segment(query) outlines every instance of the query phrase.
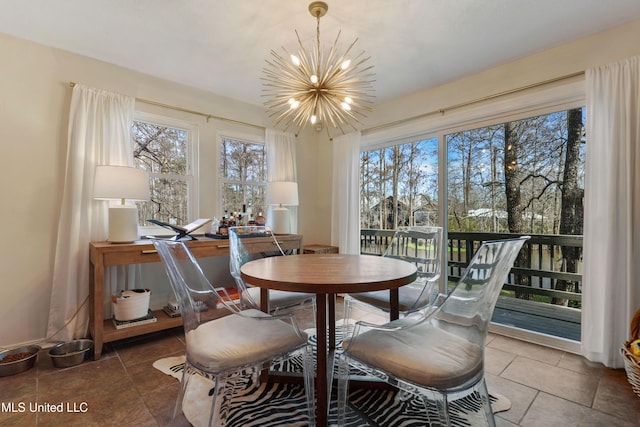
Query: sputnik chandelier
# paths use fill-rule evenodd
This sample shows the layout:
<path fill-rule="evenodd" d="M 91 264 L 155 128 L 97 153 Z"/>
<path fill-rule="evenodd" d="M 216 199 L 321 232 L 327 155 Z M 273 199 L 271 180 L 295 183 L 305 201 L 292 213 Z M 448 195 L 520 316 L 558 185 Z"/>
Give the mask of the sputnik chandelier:
<path fill-rule="evenodd" d="M 297 31 L 298 49 L 297 54 L 291 54 L 282 46 L 285 56 L 271 50 L 272 60 L 266 60 L 268 66 L 263 69 L 264 95 L 269 98 L 264 104 L 270 116 L 274 119 L 276 127 L 281 126 L 285 131 L 294 124 L 298 129 L 309 123 L 315 126 L 317 130 L 330 125 L 344 133 L 349 127 L 358 130 L 357 125 L 362 125 L 361 119 L 365 117 L 365 112 L 370 111 L 373 103 L 372 66 L 365 64 L 371 57 L 365 57 L 364 51 L 352 58 L 348 57 L 358 39 L 354 40 L 341 54 L 338 50 L 339 32 L 333 44 L 327 52 L 320 49 L 320 18 L 326 14 L 329 5 L 320 1 L 314 1 L 309 6 L 310 13 L 317 21 L 315 46 L 308 50 L 304 48 Z"/>

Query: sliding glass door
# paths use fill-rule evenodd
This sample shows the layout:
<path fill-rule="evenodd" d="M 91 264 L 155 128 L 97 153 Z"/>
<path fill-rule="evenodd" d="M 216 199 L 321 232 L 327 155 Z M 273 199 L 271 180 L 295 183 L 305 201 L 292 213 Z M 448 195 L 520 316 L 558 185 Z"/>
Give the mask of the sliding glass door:
<path fill-rule="evenodd" d="M 533 236 L 520 255 L 498 302 L 493 318 L 495 324 L 580 342 L 581 297 L 582 291 L 581 267 L 582 253 L 585 134 L 585 108 L 575 108 L 568 110 L 449 133 L 443 138 L 446 145 L 446 224 L 448 231 L 448 280 L 454 282 L 474 251 L 482 241 L 525 234 Z"/>

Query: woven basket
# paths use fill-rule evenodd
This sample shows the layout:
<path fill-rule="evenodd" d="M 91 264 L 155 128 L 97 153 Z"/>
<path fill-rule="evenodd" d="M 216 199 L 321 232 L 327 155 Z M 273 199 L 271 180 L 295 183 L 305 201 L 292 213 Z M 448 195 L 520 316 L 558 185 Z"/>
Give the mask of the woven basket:
<path fill-rule="evenodd" d="M 640 397 L 640 358 L 634 355 L 628 350 L 630 342 L 627 341 L 621 349 L 622 356 L 623 356 L 625 365 L 625 369 L 629 383 L 630 383 L 635 394 Z"/>
<path fill-rule="evenodd" d="M 631 340 L 624 343 L 624 345 L 621 350 L 625 365 L 625 369 L 629 383 L 630 383 L 635 394 L 640 397 L 640 357 L 633 355 L 629 349 L 631 342 L 640 338 L 640 309 L 635 314 L 630 324 L 630 332 Z"/>

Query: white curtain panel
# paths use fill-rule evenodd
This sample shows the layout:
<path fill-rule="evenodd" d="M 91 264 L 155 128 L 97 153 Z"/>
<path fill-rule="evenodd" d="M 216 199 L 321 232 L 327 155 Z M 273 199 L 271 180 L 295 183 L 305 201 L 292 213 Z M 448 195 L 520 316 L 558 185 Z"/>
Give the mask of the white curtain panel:
<path fill-rule="evenodd" d="M 266 129 L 265 138 L 267 160 L 268 182 L 279 181 L 284 181 L 297 182 L 296 151 L 296 138 L 294 134 L 288 133 L 273 129 Z M 298 206 L 287 206 L 290 217 L 290 230 L 292 234 L 296 234 L 298 230 Z M 271 210 L 274 207 L 270 206 L 265 214 L 268 227 L 273 226 Z"/>
<path fill-rule="evenodd" d="M 89 317 L 88 313 L 89 241 L 105 241 L 107 237 L 107 214 L 108 202 L 92 200 L 95 165 L 103 164 L 123 165 L 132 166 L 131 126 L 134 116 L 135 102 L 134 98 L 76 84 L 73 89 L 69 116 L 67 152 L 63 195 L 60 212 L 52 282 L 52 291 L 47 332 L 47 338 L 54 340 L 68 340 L 86 337 Z"/>
<path fill-rule="evenodd" d="M 640 56 L 586 71 L 587 121 L 587 139 L 586 150 L 583 285 L 582 354 L 590 360 L 603 363 L 606 367 L 619 368 L 624 365 L 619 351 L 625 340 L 629 340 L 629 323 L 636 310 L 640 309 L 640 193 Z"/>
<path fill-rule="evenodd" d="M 331 237 L 332 245 L 339 247 L 339 252 L 346 254 L 360 254 L 360 204 L 359 163 L 361 132 L 354 132 L 333 138 L 333 171 L 332 194 L 332 233 Z"/>

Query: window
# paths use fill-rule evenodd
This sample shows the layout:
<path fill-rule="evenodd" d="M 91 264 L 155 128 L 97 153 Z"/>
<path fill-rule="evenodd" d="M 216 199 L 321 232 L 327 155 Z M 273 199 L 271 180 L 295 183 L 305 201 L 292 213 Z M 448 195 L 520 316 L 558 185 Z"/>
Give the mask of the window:
<path fill-rule="evenodd" d="M 437 137 L 388 147 L 361 152 L 360 161 L 361 201 L 361 229 L 394 229 L 400 225 L 438 225 L 438 142 Z"/>
<path fill-rule="evenodd" d="M 446 134 L 448 172 L 447 186 L 448 204 L 449 275 L 460 275 L 459 262 L 468 259 L 468 250 L 479 240 L 501 238 L 499 233 L 531 234 L 531 238 L 513 265 L 518 269 L 503 287 L 493 317 L 494 324 L 571 340 L 580 341 L 581 335 L 580 314 L 582 286 L 581 268 L 582 252 L 585 143 L 585 108 L 577 108 Z"/>
<path fill-rule="evenodd" d="M 266 149 L 263 143 L 244 139 L 222 136 L 220 140 L 220 160 L 221 204 L 224 216 L 228 216 L 235 212 L 245 212 L 249 218 L 255 218 L 258 214 L 266 212 L 265 205 L 265 198 L 267 174 Z"/>
<path fill-rule="evenodd" d="M 140 225 L 149 225 L 146 219 L 155 219 L 174 224 L 183 225 L 190 222 L 196 209 L 197 198 L 189 195 L 197 194 L 195 176 L 193 155 L 195 150 L 196 128 L 188 124 L 169 120 L 160 117 L 142 115 L 135 120 L 132 127 L 135 166 L 147 171 L 150 176 L 150 200 L 138 203 Z"/>
<path fill-rule="evenodd" d="M 419 224 L 415 206 L 428 206 L 428 211 L 439 214 L 431 223 L 443 226 L 446 232 L 445 248 L 447 252 L 439 285 L 439 292 L 447 292 L 447 285 L 455 282 L 480 241 L 503 238 L 508 233 L 531 235 L 499 299 L 491 326 L 500 333 L 574 352 L 578 350 L 581 331 L 582 251 L 585 148 L 588 138 L 584 131 L 587 119 L 584 98 L 583 81 L 575 79 L 547 89 L 520 92 L 481 102 L 441 109 L 442 114 L 424 114 L 413 119 L 379 127 L 363 134 L 361 157 L 361 252 L 382 254 L 397 224 Z M 425 141 L 431 145 L 422 159 L 421 179 L 425 190 L 414 190 L 412 162 L 407 163 L 400 153 L 409 151 L 406 142 L 416 144 L 422 141 L 417 135 L 435 135 L 439 138 Z"/>
<path fill-rule="evenodd" d="M 569 110 L 453 133 L 446 136 L 448 156 L 448 231 L 502 232 L 546 234 L 582 234 L 582 200 L 584 185 L 584 108 Z"/>

